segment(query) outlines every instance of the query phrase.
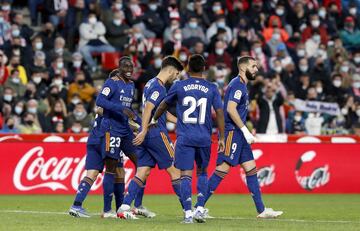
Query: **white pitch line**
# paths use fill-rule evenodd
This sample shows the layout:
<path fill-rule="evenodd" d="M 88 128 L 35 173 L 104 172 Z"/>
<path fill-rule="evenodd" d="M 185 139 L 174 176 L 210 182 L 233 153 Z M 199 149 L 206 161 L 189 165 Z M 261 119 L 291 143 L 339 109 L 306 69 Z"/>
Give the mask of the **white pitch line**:
<path fill-rule="evenodd" d="M 277 219 L 260 219 L 256 218 L 236 217 L 213 217 L 215 218 L 210 218 L 216 220 L 216 219 L 223 220 L 248 220 L 257 221 L 261 220 L 277 222 L 288 222 L 309 223 L 337 223 L 352 224 L 352 223 L 356 224 L 360 224 L 360 221 L 355 221 L 335 220 L 312 220 L 292 219 L 281 219 L 283 218 Z M 68 213 L 67 212 L 63 212 L 43 211 L 39 211 L 19 210 L 0 210 L 0 213 L 10 213 L 31 214 L 42 214 L 63 215 L 68 215 Z M 90 215 L 94 216 L 98 216 L 101 214 L 97 213 L 90 213 Z"/>

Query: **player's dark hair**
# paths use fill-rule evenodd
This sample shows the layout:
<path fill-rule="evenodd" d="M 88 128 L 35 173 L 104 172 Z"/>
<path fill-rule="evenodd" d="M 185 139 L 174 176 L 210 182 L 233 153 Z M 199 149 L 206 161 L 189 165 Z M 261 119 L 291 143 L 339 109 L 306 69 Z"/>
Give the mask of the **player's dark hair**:
<path fill-rule="evenodd" d="M 119 60 L 119 66 L 121 66 L 124 61 L 130 61 L 131 62 L 132 61 L 130 57 L 128 56 L 122 56 Z"/>
<path fill-rule="evenodd" d="M 190 56 L 188 64 L 189 70 L 189 72 L 198 73 L 199 73 L 203 72 L 206 65 L 206 62 L 203 56 L 198 54 L 195 54 Z"/>
<path fill-rule="evenodd" d="M 237 66 L 238 64 L 238 66 L 244 64 L 248 64 L 250 60 L 256 61 L 256 59 L 250 56 L 241 56 L 238 60 Z"/>
<path fill-rule="evenodd" d="M 162 60 L 161 69 L 163 69 L 169 66 L 176 68 L 177 70 L 181 72 L 184 68 L 182 64 L 178 59 L 173 56 L 168 56 L 166 57 Z"/>

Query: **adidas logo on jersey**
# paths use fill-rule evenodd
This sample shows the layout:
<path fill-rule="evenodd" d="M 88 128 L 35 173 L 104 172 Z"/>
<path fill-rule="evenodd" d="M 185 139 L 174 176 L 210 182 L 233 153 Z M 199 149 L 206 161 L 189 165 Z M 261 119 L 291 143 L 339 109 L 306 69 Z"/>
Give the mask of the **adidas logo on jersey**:
<path fill-rule="evenodd" d="M 123 89 L 122 88 L 121 93 L 125 93 Z"/>

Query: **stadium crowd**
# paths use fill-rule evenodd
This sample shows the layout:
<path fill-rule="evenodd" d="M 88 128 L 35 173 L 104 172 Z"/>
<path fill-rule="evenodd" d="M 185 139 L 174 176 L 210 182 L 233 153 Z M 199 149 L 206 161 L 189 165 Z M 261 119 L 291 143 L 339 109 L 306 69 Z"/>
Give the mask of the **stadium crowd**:
<path fill-rule="evenodd" d="M 256 79 L 250 86 L 249 119 L 247 125 L 258 133 L 275 134 L 279 133 L 302 134 L 350 134 L 360 127 L 360 2 L 344 0 L 267 0 L 215 0 L 211 1 L 143 0 L 28 0 L 30 19 L 26 20 L 23 9 L 11 0 L 2 0 L 1 4 L 0 19 L 0 133 L 21 133 L 66 132 L 79 133 L 88 131 L 94 116 L 95 101 L 98 90 L 96 76 L 108 77 L 101 69 L 101 52 L 117 52 L 131 57 L 135 66 L 133 78 L 137 89 L 134 107 L 139 111 L 143 85 L 159 72 L 162 58 L 168 55 L 175 55 L 185 65 L 190 54 L 202 54 L 207 60 L 207 78 L 216 83 L 222 96 L 229 81 L 237 75 L 237 57 L 250 54 L 258 59 L 260 70 Z M 295 110 L 295 99 L 333 103 L 339 105 L 339 113 L 333 115 L 322 112 L 307 112 Z M 187 73 L 183 71 L 182 78 L 186 78 Z M 169 125 L 169 129 L 173 130 L 174 126 Z"/>

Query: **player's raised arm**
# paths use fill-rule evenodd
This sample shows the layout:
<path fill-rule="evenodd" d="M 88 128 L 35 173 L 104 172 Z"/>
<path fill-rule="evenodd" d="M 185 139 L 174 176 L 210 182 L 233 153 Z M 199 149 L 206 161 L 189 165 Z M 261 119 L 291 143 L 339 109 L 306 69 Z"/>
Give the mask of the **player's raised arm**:
<path fill-rule="evenodd" d="M 103 88 L 101 92 L 98 96 L 96 100 L 96 105 L 102 108 L 110 111 L 116 113 L 122 113 L 125 108 L 125 107 L 118 103 L 115 103 L 110 100 L 111 96 L 113 95 L 116 90 L 116 87 L 114 87 L 116 83 L 115 81 L 111 79 L 107 79 L 104 84 Z"/>

